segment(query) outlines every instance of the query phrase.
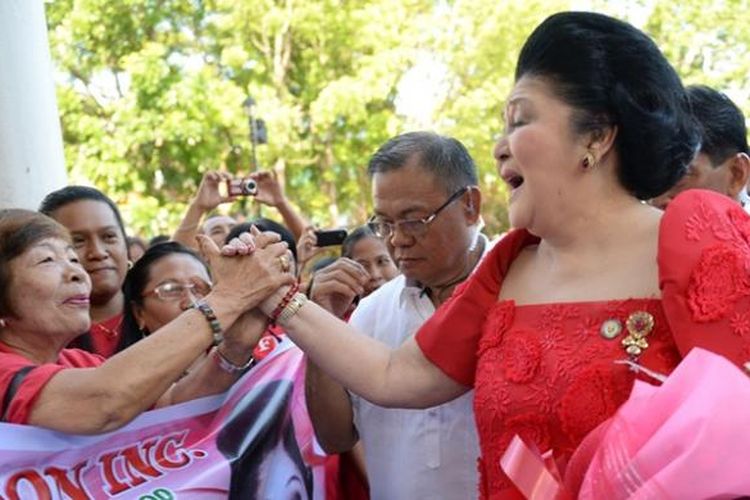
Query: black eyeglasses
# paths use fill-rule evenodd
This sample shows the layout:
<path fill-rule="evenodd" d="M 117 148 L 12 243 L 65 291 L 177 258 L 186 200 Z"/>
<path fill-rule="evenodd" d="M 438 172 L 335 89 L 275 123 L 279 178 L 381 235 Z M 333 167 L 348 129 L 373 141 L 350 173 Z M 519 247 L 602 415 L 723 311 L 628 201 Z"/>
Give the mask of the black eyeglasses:
<path fill-rule="evenodd" d="M 411 237 L 420 237 L 426 233 L 430 224 L 434 221 L 438 214 L 459 198 L 471 188 L 467 186 L 460 189 L 454 193 L 439 207 L 429 215 L 423 218 L 417 219 L 409 219 L 393 222 L 388 222 L 374 214 L 368 221 L 368 225 L 375 234 L 383 239 L 390 238 L 397 228 L 403 235 Z"/>

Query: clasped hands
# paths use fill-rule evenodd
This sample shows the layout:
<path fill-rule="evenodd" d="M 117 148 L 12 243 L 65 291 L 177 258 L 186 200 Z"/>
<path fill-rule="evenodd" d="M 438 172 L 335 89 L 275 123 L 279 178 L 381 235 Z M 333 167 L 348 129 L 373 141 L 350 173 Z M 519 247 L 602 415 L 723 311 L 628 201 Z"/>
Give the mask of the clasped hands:
<path fill-rule="evenodd" d="M 247 278 L 242 285 L 244 295 L 252 296 L 251 302 L 246 303 L 244 307 L 257 308 L 267 315 L 276 307 L 279 299 L 273 300 L 278 296 L 283 296 L 291 285 L 295 284 L 295 263 L 286 243 L 282 241 L 278 234 L 270 231 L 262 232 L 253 226 L 250 232 L 242 233 L 218 249 L 214 245 L 213 252 L 216 259 L 210 259 L 212 268 L 216 265 L 233 270 L 246 262 L 253 268 L 253 276 Z M 227 273 L 222 269 L 216 271 L 217 286 L 221 285 L 220 273 L 225 274 L 231 274 L 230 279 L 235 282 L 234 270 Z"/>
<path fill-rule="evenodd" d="M 219 347 L 226 356 L 239 364 L 249 356 L 249 352 L 257 343 L 266 329 L 266 317 L 276 304 L 270 305 L 279 290 L 286 290 L 295 283 L 293 268 L 294 263 L 286 243 L 282 241 L 278 234 L 271 232 L 260 232 L 254 226 L 251 233 L 244 233 L 220 248 L 207 236 L 200 234 L 197 238 L 202 253 L 208 260 L 215 286 L 206 299 L 211 299 L 215 309 L 217 305 L 232 312 L 226 316 L 230 318 L 224 325 L 224 345 Z"/>

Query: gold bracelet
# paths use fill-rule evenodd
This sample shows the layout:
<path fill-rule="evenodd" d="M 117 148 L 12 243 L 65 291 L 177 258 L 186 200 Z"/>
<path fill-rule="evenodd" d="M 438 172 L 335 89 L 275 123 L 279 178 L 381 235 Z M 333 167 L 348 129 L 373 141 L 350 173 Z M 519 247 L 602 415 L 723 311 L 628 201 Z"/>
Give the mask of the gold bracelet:
<path fill-rule="evenodd" d="M 305 294 L 297 292 L 287 304 L 281 312 L 278 317 L 277 322 L 282 325 L 288 321 L 298 313 L 300 309 L 304 306 L 308 299 Z"/>

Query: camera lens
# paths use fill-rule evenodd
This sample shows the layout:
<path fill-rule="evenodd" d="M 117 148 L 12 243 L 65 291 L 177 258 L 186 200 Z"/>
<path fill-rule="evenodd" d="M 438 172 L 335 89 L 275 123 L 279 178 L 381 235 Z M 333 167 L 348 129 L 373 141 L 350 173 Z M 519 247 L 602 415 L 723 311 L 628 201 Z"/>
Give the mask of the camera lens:
<path fill-rule="evenodd" d="M 255 195 L 257 191 L 257 184 L 255 180 L 251 179 L 244 179 L 241 185 L 241 190 L 244 195 Z"/>

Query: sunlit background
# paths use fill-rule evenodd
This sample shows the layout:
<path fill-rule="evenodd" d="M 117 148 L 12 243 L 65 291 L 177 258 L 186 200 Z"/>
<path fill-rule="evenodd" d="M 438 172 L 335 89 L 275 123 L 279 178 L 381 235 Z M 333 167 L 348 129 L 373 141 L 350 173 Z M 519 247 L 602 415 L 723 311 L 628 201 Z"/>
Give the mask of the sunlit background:
<path fill-rule="evenodd" d="M 622 18 L 649 32 L 688 83 L 705 83 L 726 92 L 746 113 L 750 113 L 750 27 L 746 21 L 750 0 L 704 2 L 697 0 L 589 1 L 405 0 L 162 0 L 53 0 L 46 6 L 70 182 L 94 184 L 118 201 L 132 231 L 146 238 L 174 230 L 205 169 L 223 169 L 241 175 L 252 169 L 248 120 L 241 103 L 250 95 L 254 97 L 253 116 L 266 121 L 269 144 L 258 145 L 258 168 L 276 170 L 285 182 L 287 194 L 299 209 L 322 227 L 362 224 L 371 210 L 370 187 L 365 168 L 369 155 L 389 137 L 408 130 L 429 129 L 455 136 L 466 144 L 480 168 L 488 231 L 494 234 L 506 228 L 505 193 L 495 174 L 490 148 L 501 129 L 501 108 L 512 83 L 515 58 L 526 36 L 543 18 L 562 9 L 595 10 Z M 221 208 L 230 213 L 253 210 L 251 200 Z M 270 208 L 263 215 L 276 216 Z"/>

